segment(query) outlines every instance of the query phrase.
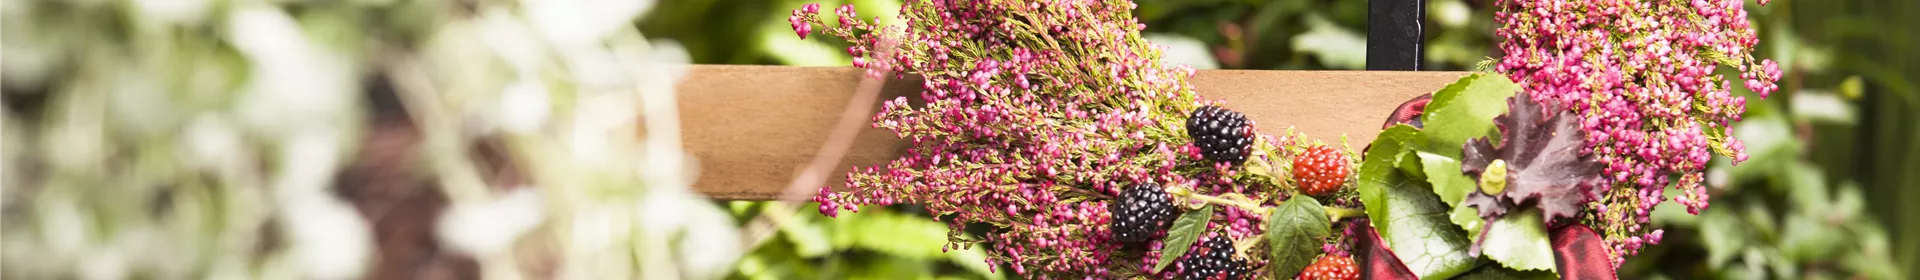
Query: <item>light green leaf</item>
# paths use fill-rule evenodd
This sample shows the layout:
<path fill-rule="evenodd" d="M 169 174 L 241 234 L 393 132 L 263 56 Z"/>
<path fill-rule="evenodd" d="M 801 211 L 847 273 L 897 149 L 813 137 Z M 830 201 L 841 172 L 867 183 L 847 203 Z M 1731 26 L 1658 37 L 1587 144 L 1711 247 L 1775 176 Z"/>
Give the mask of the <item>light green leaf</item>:
<path fill-rule="evenodd" d="M 1477 73 L 1466 76 L 1434 93 L 1432 102 L 1426 107 L 1422 116 L 1425 127 L 1421 131 L 1431 143 L 1425 147 L 1418 147 L 1420 150 L 1458 158 L 1463 145 L 1467 139 L 1489 136 L 1494 129 L 1493 119 L 1507 111 L 1507 99 L 1522 89 L 1503 74 Z"/>
<path fill-rule="evenodd" d="M 1311 197 L 1301 195 L 1294 196 L 1273 209 L 1268 219 L 1267 234 L 1270 257 L 1269 274 L 1279 279 L 1290 279 L 1306 267 L 1321 253 L 1321 246 L 1331 233 L 1331 222 L 1321 204 Z"/>
<path fill-rule="evenodd" d="M 1478 236 L 1481 232 L 1485 225 L 1485 220 L 1480 217 L 1476 208 L 1463 205 L 1457 205 L 1452 207 L 1449 216 L 1449 220 L 1467 232 L 1469 236 Z"/>
<path fill-rule="evenodd" d="M 1557 271 L 1554 261 L 1554 256 L 1540 210 L 1536 209 L 1527 210 L 1502 216 L 1487 228 L 1487 236 L 1482 248 L 1482 254 L 1508 268 L 1525 271 Z"/>
<path fill-rule="evenodd" d="M 941 257 L 942 251 L 940 247 L 947 242 L 947 225 L 933 220 L 891 211 L 864 213 L 844 230 L 836 232 L 837 235 L 851 235 L 854 247 L 877 251 L 897 257 L 918 260 Z"/>
<path fill-rule="evenodd" d="M 1458 206 L 1469 194 L 1477 189 L 1477 182 L 1462 172 L 1458 151 L 1452 156 L 1438 154 L 1422 150 L 1416 153 L 1420 160 L 1424 172 L 1427 176 L 1427 182 L 1432 185 L 1435 193 L 1449 206 Z"/>
<path fill-rule="evenodd" d="M 1164 239 L 1160 260 L 1155 264 L 1154 272 L 1158 273 L 1170 264 L 1184 255 L 1194 242 L 1205 232 L 1206 226 L 1213 214 L 1213 205 L 1207 205 L 1195 210 L 1189 211 L 1177 218 Z"/>
<path fill-rule="evenodd" d="M 1466 254 L 1471 241 L 1464 231 L 1450 223 L 1447 212 L 1451 210 L 1434 195 L 1429 185 L 1422 181 L 1411 179 L 1398 171 L 1398 161 L 1413 155 L 1398 139 L 1419 133 L 1408 126 L 1397 126 L 1382 132 L 1382 136 L 1374 142 L 1362 165 L 1359 176 L 1361 197 L 1372 223 L 1389 246 L 1413 272 L 1422 278 L 1433 279 L 1447 278 L 1463 273 L 1479 264 L 1479 259 Z"/>

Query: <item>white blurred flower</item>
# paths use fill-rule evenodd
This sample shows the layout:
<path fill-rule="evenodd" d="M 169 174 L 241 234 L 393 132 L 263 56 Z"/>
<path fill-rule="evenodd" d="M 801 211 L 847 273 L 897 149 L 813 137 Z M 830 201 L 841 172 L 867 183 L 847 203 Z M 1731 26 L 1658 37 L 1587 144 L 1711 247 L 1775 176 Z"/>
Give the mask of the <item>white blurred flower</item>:
<path fill-rule="evenodd" d="M 477 203 L 456 204 L 443 215 L 436 227 L 439 239 L 455 248 L 475 256 L 493 256 L 508 251 L 519 238 L 542 224 L 546 218 L 541 193 L 534 187 L 520 187 L 492 201 Z"/>
<path fill-rule="evenodd" d="M 537 132 L 547 121 L 548 114 L 551 109 L 550 95 L 545 86 L 535 80 L 523 78 L 506 87 L 501 93 L 499 100 L 499 119 L 502 128 L 511 133 L 529 134 Z"/>
<path fill-rule="evenodd" d="M 274 135 L 287 134 L 293 130 L 318 129 L 340 129 L 349 122 L 342 119 L 354 105 L 357 79 L 349 64 L 352 60 L 324 50 L 308 40 L 303 29 L 291 18 L 280 10 L 269 7 L 237 7 L 231 18 L 230 42 L 249 60 L 253 71 L 244 89 L 245 94 L 238 105 L 239 116 L 251 126 Z"/>
<path fill-rule="evenodd" d="M 283 196 L 279 199 L 281 211 L 277 212 L 285 233 L 289 240 L 290 252 L 304 273 L 302 278 L 313 279 L 356 279 L 366 270 L 373 248 L 367 223 L 361 218 L 352 206 L 320 193 L 306 195 Z"/>
<path fill-rule="evenodd" d="M 532 25 L 553 44 L 565 49 L 596 44 L 608 34 L 631 25 L 634 20 L 653 6 L 655 1 L 647 0 L 545 0 L 543 1 L 523 1 L 520 6 Z"/>

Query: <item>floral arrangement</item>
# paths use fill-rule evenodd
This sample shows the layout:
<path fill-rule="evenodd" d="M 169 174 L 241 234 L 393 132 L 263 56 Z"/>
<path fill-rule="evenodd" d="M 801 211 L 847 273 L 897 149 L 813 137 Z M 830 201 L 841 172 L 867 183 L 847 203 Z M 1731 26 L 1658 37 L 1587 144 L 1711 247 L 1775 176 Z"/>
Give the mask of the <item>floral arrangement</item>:
<path fill-rule="evenodd" d="M 1751 59 L 1752 34 L 1737 1 L 1651 2 L 1500 1 L 1504 57 L 1494 73 L 1475 73 L 1401 109 L 1364 155 L 1290 131 L 1275 135 L 1259 134 L 1244 116 L 1192 90 L 1192 68 L 1160 63 L 1161 50 L 1141 38 L 1130 0 L 1020 2 L 918 0 L 902 6 L 904 25 L 883 27 L 859 18 L 850 5 L 834 10 L 837 25 L 822 19 L 818 3 L 804 6 L 788 18 L 802 39 L 817 31 L 851 42 L 847 51 L 872 78 L 918 76 L 924 79 L 921 98 L 887 100 L 873 123 L 913 143 L 905 155 L 887 165 L 856 169 L 843 189 L 822 188 L 813 200 L 828 217 L 866 205 L 919 204 L 950 224 L 949 247 L 991 246 L 991 262 L 1037 278 L 1222 278 L 1401 279 L 1546 274 L 1570 278 L 1609 277 L 1622 258 L 1660 239 L 1661 231 L 1644 227 L 1648 209 L 1664 200 L 1663 187 L 1674 184 L 1687 193 L 1676 199 L 1693 211 L 1706 205 L 1699 172 L 1714 153 L 1740 159 L 1741 142 L 1726 135 L 1745 103 L 1714 70 L 1721 64 L 1741 66 L 1749 88 L 1766 94 L 1780 75 L 1776 65 Z M 980 240 L 963 237 L 967 229 L 986 229 Z"/>

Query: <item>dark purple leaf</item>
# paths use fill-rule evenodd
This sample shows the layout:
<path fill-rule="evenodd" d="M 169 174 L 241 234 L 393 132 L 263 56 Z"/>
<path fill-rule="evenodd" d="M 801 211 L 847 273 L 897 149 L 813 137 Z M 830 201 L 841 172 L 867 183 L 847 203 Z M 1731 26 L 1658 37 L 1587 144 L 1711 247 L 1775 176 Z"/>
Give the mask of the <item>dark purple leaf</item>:
<path fill-rule="evenodd" d="M 1541 209 L 1545 219 L 1550 225 L 1558 218 L 1571 218 L 1577 216 L 1583 205 L 1599 197 L 1603 165 L 1590 155 L 1583 153 L 1585 136 L 1572 113 L 1565 111 L 1546 111 L 1559 106 L 1544 106 L 1522 94 L 1509 99 L 1510 112 L 1495 119 L 1501 138 L 1498 146 L 1488 138 L 1469 139 L 1463 148 L 1462 171 L 1478 182 L 1488 165 L 1497 160 L 1505 161 L 1508 167 L 1505 190 L 1491 195 L 1480 189 L 1471 193 L 1465 201 L 1466 205 L 1476 207 L 1481 217 L 1490 222 L 1518 207 L 1535 206 Z"/>

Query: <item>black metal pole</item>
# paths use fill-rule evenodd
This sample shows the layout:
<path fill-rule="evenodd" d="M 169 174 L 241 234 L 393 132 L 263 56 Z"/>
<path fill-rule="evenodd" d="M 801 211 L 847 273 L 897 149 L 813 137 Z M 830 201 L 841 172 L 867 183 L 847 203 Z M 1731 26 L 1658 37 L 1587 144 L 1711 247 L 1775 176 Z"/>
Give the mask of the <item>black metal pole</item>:
<path fill-rule="evenodd" d="M 1368 39 L 1366 59 L 1366 70 L 1418 71 L 1421 67 L 1424 59 L 1424 32 L 1423 28 L 1426 0 L 1370 0 L 1368 4 Z"/>

